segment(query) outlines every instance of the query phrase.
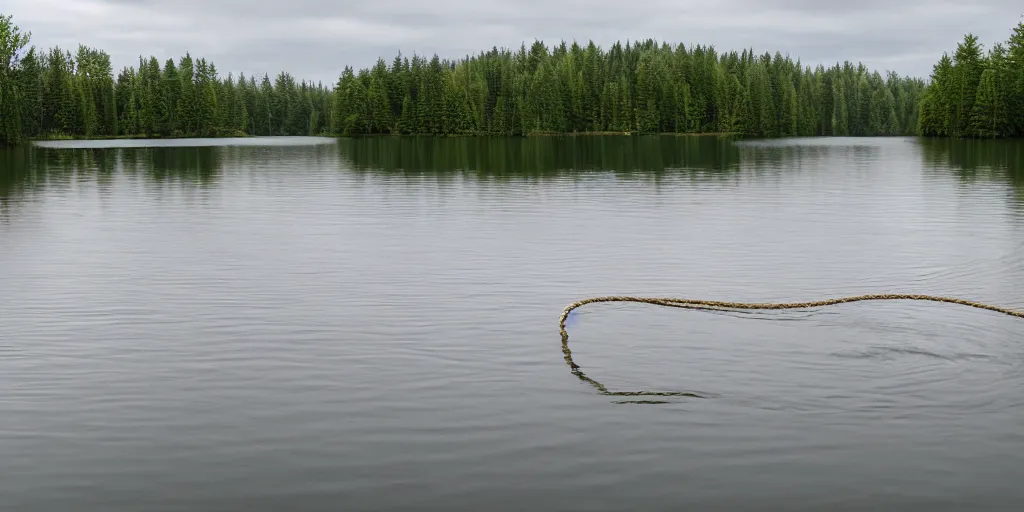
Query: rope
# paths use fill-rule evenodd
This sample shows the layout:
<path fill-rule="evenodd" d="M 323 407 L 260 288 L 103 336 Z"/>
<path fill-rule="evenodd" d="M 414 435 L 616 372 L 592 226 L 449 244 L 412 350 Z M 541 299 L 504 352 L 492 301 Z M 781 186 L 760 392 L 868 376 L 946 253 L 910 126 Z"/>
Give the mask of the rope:
<path fill-rule="evenodd" d="M 611 296 L 590 298 L 575 302 L 566 307 L 559 320 L 559 326 L 562 339 L 562 347 L 566 362 L 570 367 L 574 375 L 592 386 L 602 395 L 634 397 L 647 396 L 711 398 L 708 394 L 692 391 L 610 391 L 601 383 L 585 375 L 573 360 L 568 344 L 569 337 L 566 328 L 566 322 L 569 314 L 574 310 L 588 304 L 604 302 L 630 302 L 689 309 L 710 310 L 773 310 L 814 308 L 862 301 L 905 300 L 927 301 L 956 304 L 979 309 L 986 310 L 1024 319 L 1024 312 L 958 298 L 913 294 L 869 294 L 809 302 L 787 303 L 749 303 L 673 298 L 654 298 L 623 296 Z M 662 401 L 641 401 L 632 403 L 666 403 Z"/>

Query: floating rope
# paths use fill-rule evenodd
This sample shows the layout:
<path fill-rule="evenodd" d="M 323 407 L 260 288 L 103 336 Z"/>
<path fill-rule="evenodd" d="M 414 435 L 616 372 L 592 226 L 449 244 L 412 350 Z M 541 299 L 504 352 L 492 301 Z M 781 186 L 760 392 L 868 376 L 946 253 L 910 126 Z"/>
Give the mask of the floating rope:
<path fill-rule="evenodd" d="M 1024 312 L 957 298 L 912 294 L 870 294 L 809 302 L 787 303 L 749 303 L 670 298 L 653 298 L 622 296 L 611 296 L 590 298 L 575 302 L 566 307 L 562 313 L 559 322 L 563 352 L 573 374 L 596 389 L 601 395 L 633 397 L 648 396 L 710 398 L 708 394 L 691 391 L 610 391 L 601 383 L 585 375 L 573 360 L 568 344 L 568 334 L 566 330 L 566 322 L 570 313 L 576 309 L 588 304 L 603 302 L 630 302 L 689 309 L 712 310 L 766 310 L 803 309 L 865 301 L 898 300 L 909 300 L 951 303 L 995 312 L 1019 318 L 1024 318 Z M 666 402 L 645 400 L 636 402 L 618 402 L 621 403 L 664 403 Z"/>

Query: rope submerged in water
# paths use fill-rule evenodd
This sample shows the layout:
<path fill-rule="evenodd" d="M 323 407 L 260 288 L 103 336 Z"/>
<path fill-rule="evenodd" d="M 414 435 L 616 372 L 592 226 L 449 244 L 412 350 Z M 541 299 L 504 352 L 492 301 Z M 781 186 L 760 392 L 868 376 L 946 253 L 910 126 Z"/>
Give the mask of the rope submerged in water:
<path fill-rule="evenodd" d="M 715 310 L 767 310 L 804 309 L 864 301 L 905 300 L 926 301 L 956 304 L 999 313 L 1019 318 L 1024 318 L 1024 312 L 968 300 L 949 297 L 914 294 L 869 294 L 807 302 L 785 303 L 750 303 L 672 298 L 658 298 L 623 296 L 594 297 L 575 302 L 566 307 L 559 320 L 563 351 L 567 363 L 577 377 L 591 385 L 602 395 L 635 397 L 642 396 L 709 398 L 707 394 L 690 391 L 661 392 L 655 391 L 610 391 L 601 383 L 585 375 L 573 360 L 568 344 L 568 334 L 566 330 L 566 322 L 570 313 L 576 309 L 588 304 L 604 302 L 629 302 L 690 309 Z M 636 403 L 665 403 L 660 401 L 644 401 Z"/>

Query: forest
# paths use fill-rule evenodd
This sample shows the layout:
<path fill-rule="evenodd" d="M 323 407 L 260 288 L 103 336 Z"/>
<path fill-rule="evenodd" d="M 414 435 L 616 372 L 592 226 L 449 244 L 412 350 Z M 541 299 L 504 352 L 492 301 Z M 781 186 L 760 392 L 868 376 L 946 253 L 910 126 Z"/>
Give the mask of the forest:
<path fill-rule="evenodd" d="M 332 86 L 298 80 L 284 71 L 272 77 L 221 75 L 213 63 L 187 54 L 177 60 L 140 57 L 137 65 L 114 72 L 107 52 L 81 45 L 75 50 L 30 48 L 30 34 L 21 30 L 9 15 L 0 15 L 0 146 L 40 138 L 183 137 L 404 134 L 439 135 L 529 135 L 608 132 L 653 133 L 729 133 L 752 137 L 919 135 L 949 137 L 1007 137 L 1024 135 L 1024 23 L 1018 24 L 1008 40 L 984 52 L 977 38 L 968 33 L 952 55 L 943 53 L 928 80 L 876 72 L 850 62 L 812 68 L 779 53 L 719 52 L 710 46 L 673 46 L 652 40 L 612 44 L 608 49 L 575 43 L 547 47 L 541 40 L 515 50 L 496 48 L 456 60 L 399 55 L 358 71 L 346 66 Z"/>
<path fill-rule="evenodd" d="M 1014 28 L 1010 37 L 1005 43 L 997 43 L 985 54 L 976 36 L 968 34 L 958 46 L 952 56 L 945 52 L 934 66 L 929 85 L 921 99 L 919 133 L 927 136 L 987 138 L 1024 136 L 1024 21 Z"/>

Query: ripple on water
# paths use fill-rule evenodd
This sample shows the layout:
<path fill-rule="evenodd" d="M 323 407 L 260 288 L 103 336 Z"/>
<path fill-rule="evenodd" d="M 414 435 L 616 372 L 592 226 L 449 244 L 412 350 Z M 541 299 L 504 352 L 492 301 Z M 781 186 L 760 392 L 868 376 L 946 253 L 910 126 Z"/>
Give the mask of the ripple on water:
<path fill-rule="evenodd" d="M 1022 501 L 1024 358 L 1021 320 L 947 304 L 867 303 L 785 312 L 701 312 L 637 305 L 590 305 L 572 314 L 569 347 L 585 374 L 614 390 L 698 390 L 712 399 L 605 396 L 572 374 L 562 354 L 556 321 L 564 306 L 582 298 L 615 294 L 783 302 L 885 292 L 940 294 L 1024 309 L 1020 186 L 996 173 L 968 175 L 958 153 L 914 139 L 802 139 L 732 144 L 688 138 L 389 139 L 257 139 L 205 141 L 45 143 L 9 160 L 25 168 L 0 171 L 0 471 L 0 496 L 14 510 L 167 510 L 337 508 L 338 502 L 359 510 L 509 508 L 615 510 L 647 508 L 895 508 L 970 503 L 962 508 L 1008 509 Z"/>

